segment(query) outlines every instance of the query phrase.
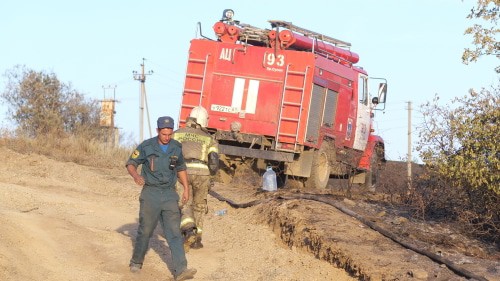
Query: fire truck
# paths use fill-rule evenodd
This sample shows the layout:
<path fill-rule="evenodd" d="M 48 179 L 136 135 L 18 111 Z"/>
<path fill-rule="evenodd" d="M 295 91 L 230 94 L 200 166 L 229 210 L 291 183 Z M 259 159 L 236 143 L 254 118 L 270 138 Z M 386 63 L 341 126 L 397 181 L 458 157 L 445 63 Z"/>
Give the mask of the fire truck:
<path fill-rule="evenodd" d="M 259 170 L 271 165 L 283 183 L 309 188 L 325 188 L 330 177 L 350 178 L 352 182 L 373 184 L 377 168 L 385 159 L 383 138 L 374 134 L 372 123 L 375 110 L 385 110 L 387 83 L 384 78 L 371 78 L 363 68 L 355 65 L 359 60 L 359 56 L 350 50 L 350 43 L 302 28 L 286 21 L 270 20 L 270 29 L 263 29 L 233 20 L 234 12 L 229 9 L 223 12 L 222 18 L 213 25 L 216 38 L 212 39 L 203 35 L 191 40 L 179 116 L 179 126 L 183 127 L 193 107 L 202 106 L 207 110 L 209 118 L 207 130 L 218 140 L 223 167 L 235 168 L 241 163 L 248 162 Z M 369 86 L 375 81 L 375 93 L 371 94 Z M 202 23 L 198 23 L 200 32 Z"/>

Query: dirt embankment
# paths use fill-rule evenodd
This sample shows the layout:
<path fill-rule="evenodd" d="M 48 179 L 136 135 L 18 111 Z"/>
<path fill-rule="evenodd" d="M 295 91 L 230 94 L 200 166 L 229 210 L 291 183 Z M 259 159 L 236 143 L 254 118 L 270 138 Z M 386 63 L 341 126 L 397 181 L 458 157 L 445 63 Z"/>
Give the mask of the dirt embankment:
<path fill-rule="evenodd" d="M 137 226 L 138 198 L 140 189 L 133 182 L 124 169 L 106 170 L 55 161 L 42 156 L 19 154 L 0 147 L 6 163 L 0 174 L 0 280 L 172 280 L 169 267 L 171 263 L 168 246 L 158 230 L 152 237 L 143 270 L 136 276 L 127 270 Z M 196 267 L 198 272 L 194 280 L 417 280 L 465 280 L 447 268 L 397 244 L 353 218 L 326 204 L 309 200 L 285 200 L 277 198 L 248 208 L 233 208 L 228 204 L 209 196 L 209 209 L 205 221 L 203 249 L 190 251 L 187 255 L 190 267 Z M 389 210 L 361 201 L 353 201 L 336 198 L 345 206 L 390 227 L 408 239 L 419 238 L 429 234 L 445 236 L 454 241 L 463 241 L 449 229 L 417 224 L 403 219 Z M 455 246 L 434 249 L 469 270 L 491 280 L 499 280 L 500 266 L 497 252 L 490 252 L 470 243 L 463 242 L 462 248 L 477 247 L 475 254 L 465 255 Z M 292 190 L 281 190 L 276 193 L 260 193 L 254 181 L 243 181 L 239 184 L 225 185 L 217 184 L 213 190 L 237 202 L 248 202 L 252 200 L 276 197 Z M 227 209 L 227 213 L 221 217 L 214 214 L 219 209 Z"/>

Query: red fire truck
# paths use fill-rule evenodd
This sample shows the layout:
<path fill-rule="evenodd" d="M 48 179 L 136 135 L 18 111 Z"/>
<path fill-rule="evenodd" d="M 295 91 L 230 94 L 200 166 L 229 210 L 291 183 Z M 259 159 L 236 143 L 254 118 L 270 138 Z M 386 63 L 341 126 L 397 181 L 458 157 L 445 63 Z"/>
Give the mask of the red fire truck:
<path fill-rule="evenodd" d="M 208 130 L 219 142 L 221 157 L 226 167 L 235 167 L 240 163 L 252 161 L 259 170 L 271 165 L 282 180 L 310 188 L 325 188 L 330 177 L 350 177 L 354 182 L 372 184 L 374 172 L 384 158 L 384 143 L 382 138 L 373 134 L 372 121 L 376 107 L 385 106 L 387 84 L 384 78 L 370 78 L 364 69 L 355 65 L 360 57 L 350 50 L 349 43 L 296 26 L 289 22 L 272 20 L 270 29 L 262 29 L 233 20 L 233 10 L 225 10 L 222 18 L 212 26 L 217 38 L 213 40 L 205 36 L 191 41 L 179 118 L 181 128 L 193 107 L 202 106 L 209 112 Z M 369 86 L 376 79 L 376 92 L 371 98 Z"/>

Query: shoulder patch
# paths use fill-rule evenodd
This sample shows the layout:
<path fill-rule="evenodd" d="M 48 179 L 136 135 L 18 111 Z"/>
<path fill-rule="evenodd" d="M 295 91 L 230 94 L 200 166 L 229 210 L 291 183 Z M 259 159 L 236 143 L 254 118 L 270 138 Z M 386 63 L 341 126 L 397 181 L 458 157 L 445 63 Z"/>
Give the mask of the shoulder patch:
<path fill-rule="evenodd" d="M 138 158 L 140 154 L 140 153 L 137 149 L 132 153 L 131 158 L 134 159 Z"/>

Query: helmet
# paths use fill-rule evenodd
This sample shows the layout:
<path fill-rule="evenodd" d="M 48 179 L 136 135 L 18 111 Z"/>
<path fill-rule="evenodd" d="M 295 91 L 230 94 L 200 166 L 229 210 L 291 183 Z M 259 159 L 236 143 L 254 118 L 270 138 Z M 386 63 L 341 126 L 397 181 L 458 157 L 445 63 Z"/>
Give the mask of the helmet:
<path fill-rule="evenodd" d="M 189 116 L 195 118 L 197 123 L 202 127 L 205 128 L 208 126 L 208 113 L 206 109 L 201 106 L 198 106 L 193 108 Z"/>

